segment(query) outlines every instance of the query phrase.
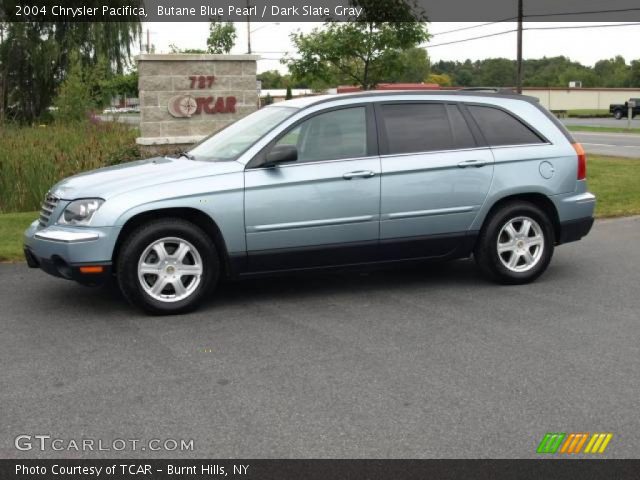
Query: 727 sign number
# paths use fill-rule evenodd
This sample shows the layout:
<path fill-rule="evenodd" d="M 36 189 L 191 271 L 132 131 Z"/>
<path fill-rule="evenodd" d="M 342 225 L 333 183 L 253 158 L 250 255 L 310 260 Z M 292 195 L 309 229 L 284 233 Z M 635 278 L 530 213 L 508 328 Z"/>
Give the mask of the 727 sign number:
<path fill-rule="evenodd" d="M 190 87 L 192 89 L 200 89 L 211 88 L 215 80 L 215 76 L 211 75 L 207 76 L 199 75 L 201 76 L 190 76 L 189 78 L 191 82 Z"/>

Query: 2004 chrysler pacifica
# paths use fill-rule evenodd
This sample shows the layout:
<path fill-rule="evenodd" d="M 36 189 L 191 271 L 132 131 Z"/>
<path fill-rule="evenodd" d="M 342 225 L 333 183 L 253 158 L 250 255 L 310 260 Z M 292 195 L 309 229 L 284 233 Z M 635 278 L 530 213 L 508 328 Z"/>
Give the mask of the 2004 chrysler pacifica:
<path fill-rule="evenodd" d="M 455 92 L 377 92 L 298 99 L 263 108 L 211 136 L 177 158 L 157 157 L 73 176 L 55 185 L 46 196 L 40 216 L 25 233 L 25 254 L 29 265 L 58 276 L 93 285 L 114 275 L 126 299 L 152 313 L 177 313 L 192 309 L 211 292 L 222 276 L 234 278 L 285 271 L 430 259 L 456 259 L 473 255 L 482 272 L 500 283 L 521 284 L 534 280 L 546 270 L 556 246 L 582 238 L 592 227 L 595 197 L 587 191 L 585 153 L 561 124 L 532 98 L 512 94 L 461 91 Z"/>

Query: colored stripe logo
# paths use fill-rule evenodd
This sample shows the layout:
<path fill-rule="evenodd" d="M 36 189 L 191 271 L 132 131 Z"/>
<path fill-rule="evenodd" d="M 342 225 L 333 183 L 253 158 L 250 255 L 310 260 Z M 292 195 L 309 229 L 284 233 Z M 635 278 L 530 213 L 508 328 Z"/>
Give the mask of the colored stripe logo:
<path fill-rule="evenodd" d="M 613 433 L 546 433 L 537 449 L 537 453 L 542 454 L 553 454 L 557 453 L 564 454 L 576 454 L 580 453 L 593 454 L 600 454 L 604 453 L 613 436 Z"/>

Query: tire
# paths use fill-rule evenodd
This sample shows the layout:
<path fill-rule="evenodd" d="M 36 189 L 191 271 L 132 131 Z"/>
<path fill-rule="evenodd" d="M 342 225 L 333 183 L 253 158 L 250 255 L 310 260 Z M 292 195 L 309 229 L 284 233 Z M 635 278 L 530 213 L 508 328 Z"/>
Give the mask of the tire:
<path fill-rule="evenodd" d="M 548 214 L 535 205 L 524 201 L 513 201 L 499 207 L 485 222 L 474 250 L 474 257 L 479 268 L 485 276 L 499 283 L 514 285 L 532 282 L 546 270 L 552 258 L 555 242 L 554 228 Z"/>
<path fill-rule="evenodd" d="M 621 110 L 615 110 L 614 113 L 614 118 L 618 120 L 622 119 L 623 115 L 623 114 Z"/>
<path fill-rule="evenodd" d="M 134 230 L 125 240 L 116 261 L 118 284 L 125 298 L 133 305 L 155 315 L 181 314 L 194 310 L 216 285 L 220 275 L 220 264 L 219 257 L 213 242 L 200 228 L 190 222 L 176 218 L 165 218 L 148 222 Z"/>

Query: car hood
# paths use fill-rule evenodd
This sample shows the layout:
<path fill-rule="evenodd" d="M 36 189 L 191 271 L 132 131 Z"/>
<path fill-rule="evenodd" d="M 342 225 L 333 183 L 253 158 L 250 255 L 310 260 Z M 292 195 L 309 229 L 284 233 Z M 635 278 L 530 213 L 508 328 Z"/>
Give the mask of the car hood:
<path fill-rule="evenodd" d="M 64 200 L 70 200 L 93 197 L 107 199 L 123 193 L 147 187 L 186 180 L 193 178 L 227 173 L 238 170 L 241 166 L 236 162 L 206 162 L 189 160 L 185 158 L 156 157 L 144 160 L 135 161 L 82 173 L 65 179 L 56 184 L 51 190 L 52 194 Z"/>

